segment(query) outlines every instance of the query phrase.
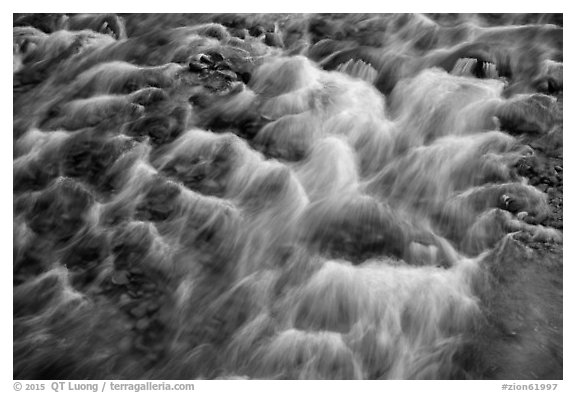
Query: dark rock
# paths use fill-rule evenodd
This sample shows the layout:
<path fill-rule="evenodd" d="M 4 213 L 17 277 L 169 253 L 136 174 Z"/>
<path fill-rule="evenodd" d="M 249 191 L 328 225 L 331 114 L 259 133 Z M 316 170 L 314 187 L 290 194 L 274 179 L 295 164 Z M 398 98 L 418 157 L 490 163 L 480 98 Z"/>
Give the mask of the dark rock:
<path fill-rule="evenodd" d="M 51 162 L 47 160 L 35 160 L 30 162 L 25 166 L 16 168 L 14 166 L 13 179 L 13 184 L 14 192 L 31 191 L 36 191 L 44 188 L 59 175 L 59 170 L 57 162 Z"/>
<path fill-rule="evenodd" d="M 89 233 L 84 235 L 70 247 L 63 258 L 66 266 L 72 268 L 76 267 L 89 268 L 89 264 L 99 265 L 100 262 L 103 261 L 108 254 L 108 250 L 109 246 L 107 237 L 102 234 L 95 234 Z"/>
<path fill-rule="evenodd" d="M 133 102 L 140 105 L 145 106 L 149 106 L 168 99 L 168 95 L 162 89 L 154 87 L 142 89 L 133 94 Z"/>
<path fill-rule="evenodd" d="M 123 225 L 114 232 L 112 236 L 112 251 L 115 257 L 114 264 L 118 270 L 130 269 L 132 265 L 138 265 L 147 253 L 154 241 L 154 235 L 151 231 L 149 224 L 141 222 L 133 222 L 128 224 Z"/>
<path fill-rule="evenodd" d="M 244 29 L 231 29 L 230 32 L 230 34 L 234 37 L 240 38 L 241 39 L 245 39 L 246 37 L 246 30 Z"/>
<path fill-rule="evenodd" d="M 196 61 L 191 61 L 189 64 L 189 70 L 192 72 L 199 73 L 208 69 L 208 65 L 202 62 Z"/>
<path fill-rule="evenodd" d="M 125 134 L 133 136 L 149 136 L 152 142 L 157 145 L 168 143 L 176 137 L 173 127 L 173 122 L 169 117 L 158 115 L 147 116 L 130 123 L 126 129 Z"/>
<path fill-rule="evenodd" d="M 88 211 L 95 198 L 82 186 L 78 183 L 70 179 L 64 179 L 59 181 L 51 188 L 42 192 L 37 199 L 27 215 L 28 222 L 31 229 L 37 233 L 61 240 L 68 239 L 80 231 L 83 225 Z"/>
<path fill-rule="evenodd" d="M 251 27 L 249 30 L 249 34 L 254 37 L 259 37 L 266 32 L 265 28 L 263 26 L 258 25 Z"/>
<path fill-rule="evenodd" d="M 206 55 L 210 58 L 210 61 L 214 64 L 224 61 L 224 56 L 219 52 L 215 50 L 209 50 L 211 51 L 207 51 Z"/>
<path fill-rule="evenodd" d="M 199 62 L 210 66 L 214 65 L 214 60 L 209 56 L 204 54 L 200 54 L 197 59 Z"/>
<path fill-rule="evenodd" d="M 251 78 L 251 74 L 248 72 L 240 72 L 236 74 L 240 77 L 240 78 L 244 84 L 248 84 L 250 82 Z"/>
<path fill-rule="evenodd" d="M 232 65 L 229 60 L 224 60 L 220 62 L 215 66 L 216 71 L 217 70 L 232 70 Z"/>
<path fill-rule="evenodd" d="M 274 47 L 282 48 L 285 46 L 284 45 L 280 36 L 276 33 L 267 33 L 266 32 L 264 41 L 266 45 Z"/>
<path fill-rule="evenodd" d="M 217 71 L 216 74 L 222 77 L 227 80 L 232 81 L 234 81 L 238 79 L 238 78 L 235 72 L 228 70 L 220 70 L 222 71 Z"/>
<path fill-rule="evenodd" d="M 541 178 L 539 176 L 535 176 L 529 179 L 529 184 L 534 186 L 541 183 Z"/>
<path fill-rule="evenodd" d="M 219 25 L 212 25 L 207 28 L 204 32 L 205 35 L 209 37 L 215 38 L 219 40 L 225 39 L 228 33 L 224 27 L 225 26 Z"/>
<path fill-rule="evenodd" d="M 519 96 L 509 100 L 502 105 L 498 110 L 496 115 L 499 119 L 503 129 L 514 133 L 534 133 L 543 134 L 549 131 L 557 120 L 558 112 L 558 106 L 556 100 L 552 97 L 542 94 L 535 94 L 528 96 Z"/>

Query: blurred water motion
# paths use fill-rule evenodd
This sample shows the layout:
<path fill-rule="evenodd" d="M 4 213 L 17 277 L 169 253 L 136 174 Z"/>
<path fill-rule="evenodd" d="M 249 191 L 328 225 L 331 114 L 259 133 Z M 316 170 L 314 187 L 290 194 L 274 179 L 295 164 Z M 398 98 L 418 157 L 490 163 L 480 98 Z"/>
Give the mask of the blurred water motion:
<path fill-rule="evenodd" d="M 477 330 L 482 329 L 483 313 L 474 284 L 482 264 L 512 232 L 523 231 L 540 239 L 562 242 L 562 232 L 540 225 L 549 213 L 546 193 L 527 182 L 514 168 L 533 153 L 518 135 L 548 133 L 562 113 L 553 94 L 562 90 L 562 15 L 153 15 L 15 15 L 14 44 L 14 378 L 129 379 L 147 378 L 416 379 L 478 378 L 473 358 Z"/>

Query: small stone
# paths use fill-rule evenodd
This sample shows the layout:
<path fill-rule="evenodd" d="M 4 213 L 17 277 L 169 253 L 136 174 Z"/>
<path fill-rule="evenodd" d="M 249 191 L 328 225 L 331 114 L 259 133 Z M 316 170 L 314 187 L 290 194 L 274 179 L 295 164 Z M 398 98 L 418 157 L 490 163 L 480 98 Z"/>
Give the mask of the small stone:
<path fill-rule="evenodd" d="M 244 84 L 248 84 L 251 78 L 251 74 L 248 72 L 241 72 L 238 74 L 240 78 Z"/>
<path fill-rule="evenodd" d="M 147 307 L 147 311 L 150 313 L 154 313 L 158 311 L 160 307 L 160 304 L 157 302 L 150 302 Z"/>
<path fill-rule="evenodd" d="M 145 318 L 143 318 L 138 320 L 135 326 L 137 330 L 142 331 L 147 329 L 150 325 L 150 320 Z"/>
<path fill-rule="evenodd" d="M 264 27 L 257 25 L 258 26 L 254 26 L 249 29 L 249 34 L 254 37 L 258 37 L 265 33 L 266 29 L 265 31 Z"/>
<path fill-rule="evenodd" d="M 221 62 L 214 68 L 217 70 L 231 70 L 232 68 L 232 64 L 227 60 L 225 60 Z"/>
<path fill-rule="evenodd" d="M 128 295 L 126 294 L 122 294 L 119 299 L 119 303 L 120 307 L 126 306 L 132 302 L 132 298 Z"/>
<path fill-rule="evenodd" d="M 541 180 L 539 176 L 537 176 L 530 178 L 529 183 L 529 184 L 534 186 L 540 183 L 541 181 L 539 180 Z"/>
<path fill-rule="evenodd" d="M 111 280 L 113 284 L 118 285 L 127 285 L 129 282 L 128 275 L 126 271 L 122 270 L 118 271 L 115 271 L 112 276 Z"/>
<path fill-rule="evenodd" d="M 243 29 L 232 29 L 234 30 L 230 31 L 231 35 L 238 38 L 243 39 L 247 38 L 246 37 L 246 31 Z"/>
<path fill-rule="evenodd" d="M 548 184 L 542 183 L 540 184 L 538 184 L 537 187 L 540 191 L 545 192 L 546 192 L 548 188 Z"/>
<path fill-rule="evenodd" d="M 559 220 L 555 220 L 550 223 L 550 226 L 556 229 L 563 229 L 563 222 Z"/>
<path fill-rule="evenodd" d="M 238 78 L 235 72 L 228 70 L 221 70 L 217 71 L 217 74 L 229 80 L 237 80 Z"/>
<path fill-rule="evenodd" d="M 132 347 L 132 341 L 131 337 L 127 336 L 126 336 L 122 338 L 119 343 L 119 347 L 121 351 L 125 352 L 129 351 Z"/>
<path fill-rule="evenodd" d="M 198 61 L 191 61 L 189 64 L 189 68 L 191 72 L 195 72 L 198 73 L 208 69 L 208 66 L 205 64 Z"/>
<path fill-rule="evenodd" d="M 220 53 L 216 51 L 208 51 L 210 52 L 206 54 L 210 57 L 210 60 L 214 63 L 218 63 L 224 61 L 224 56 Z"/>
<path fill-rule="evenodd" d="M 129 269 L 131 270 L 130 271 L 131 275 L 143 275 L 143 273 L 144 273 L 142 269 L 138 267 L 133 267 Z"/>
<path fill-rule="evenodd" d="M 557 170 L 555 171 L 560 173 L 563 172 L 563 167 L 558 165 L 554 166 L 554 169 Z"/>
<path fill-rule="evenodd" d="M 264 41 L 266 45 L 276 47 L 282 48 L 284 46 L 282 40 L 278 34 L 271 32 L 269 32 L 265 34 L 265 39 Z"/>
<path fill-rule="evenodd" d="M 145 316 L 146 314 L 146 304 L 141 304 L 135 307 L 130 310 L 130 314 L 136 318 L 141 318 Z"/>
<path fill-rule="evenodd" d="M 204 54 L 199 54 L 195 60 L 208 65 L 213 65 L 214 63 L 212 59 L 208 56 Z"/>
<path fill-rule="evenodd" d="M 135 291 L 131 290 L 128 291 L 128 296 L 129 294 L 132 298 L 136 298 L 140 297 Z"/>

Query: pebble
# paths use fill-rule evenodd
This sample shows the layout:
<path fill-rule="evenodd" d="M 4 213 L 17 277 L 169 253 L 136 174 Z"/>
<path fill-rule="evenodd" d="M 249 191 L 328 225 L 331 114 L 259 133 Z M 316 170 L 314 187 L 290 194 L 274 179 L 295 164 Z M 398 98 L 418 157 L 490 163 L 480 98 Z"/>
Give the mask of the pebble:
<path fill-rule="evenodd" d="M 150 313 L 155 313 L 160 308 L 160 304 L 156 302 L 150 302 L 147 307 L 147 311 Z"/>
<path fill-rule="evenodd" d="M 132 298 L 136 298 L 140 297 L 135 291 L 131 290 L 128 291 L 128 296 L 129 294 Z"/>
<path fill-rule="evenodd" d="M 205 64 L 198 61 L 192 61 L 189 63 L 189 67 L 190 71 L 195 72 L 201 72 L 204 70 L 208 69 L 208 66 Z"/>
<path fill-rule="evenodd" d="M 218 70 L 230 70 L 232 69 L 232 65 L 229 61 L 225 60 L 221 62 L 215 67 Z"/>
<path fill-rule="evenodd" d="M 266 33 L 264 41 L 266 45 L 276 47 L 282 48 L 284 46 L 280 37 L 275 33 L 269 33 Z"/>
<path fill-rule="evenodd" d="M 132 298 L 128 295 L 126 294 L 122 294 L 119 299 L 119 303 L 120 307 L 126 306 L 132 302 Z"/>
<path fill-rule="evenodd" d="M 113 273 L 112 278 L 111 280 L 113 284 L 118 285 L 127 285 L 129 282 L 127 271 L 121 270 Z"/>
<path fill-rule="evenodd" d="M 125 336 L 120 340 L 119 345 L 120 350 L 124 352 L 129 351 L 132 347 L 132 341 L 131 337 Z"/>
<path fill-rule="evenodd" d="M 249 34 L 254 37 L 258 37 L 265 33 L 265 31 L 264 27 L 257 25 L 258 26 L 254 26 L 249 29 Z"/>
<path fill-rule="evenodd" d="M 240 77 L 240 78 L 244 84 L 248 84 L 251 78 L 251 74 L 248 72 L 241 72 L 238 74 Z"/>
<path fill-rule="evenodd" d="M 216 72 L 218 73 L 217 74 L 229 80 L 235 80 L 237 79 L 237 75 L 233 71 L 227 70 L 220 70 Z"/>
<path fill-rule="evenodd" d="M 230 31 L 231 35 L 238 38 L 243 39 L 247 38 L 246 37 L 246 31 L 243 29 L 235 29 Z"/>
<path fill-rule="evenodd" d="M 143 273 L 144 273 L 142 269 L 138 267 L 132 267 L 134 268 L 130 268 L 130 273 L 133 275 L 143 275 Z"/>
<path fill-rule="evenodd" d="M 223 61 L 224 61 L 224 56 L 220 53 L 216 51 L 210 51 L 210 52 L 206 54 L 208 55 L 213 63 L 219 63 Z"/>
<path fill-rule="evenodd" d="M 146 330 L 150 325 L 150 320 L 145 318 L 143 318 L 138 320 L 135 326 L 137 330 L 141 330 L 139 331 Z"/>
<path fill-rule="evenodd" d="M 130 314 L 136 318 L 141 318 L 145 316 L 147 311 L 147 305 L 144 303 L 135 307 L 130 310 Z"/>
<path fill-rule="evenodd" d="M 208 56 L 204 54 L 200 54 L 195 60 L 205 64 L 212 65 L 214 64 L 213 60 Z"/>

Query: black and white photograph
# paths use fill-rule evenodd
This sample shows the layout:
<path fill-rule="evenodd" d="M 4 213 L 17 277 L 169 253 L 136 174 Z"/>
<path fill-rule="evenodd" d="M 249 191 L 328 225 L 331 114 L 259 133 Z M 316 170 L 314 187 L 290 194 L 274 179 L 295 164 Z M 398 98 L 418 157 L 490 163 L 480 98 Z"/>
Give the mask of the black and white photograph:
<path fill-rule="evenodd" d="M 93 380 L 118 381 L 287 380 L 507 380 L 548 391 L 570 375 L 563 367 L 563 13 L 470 13 L 387 13 L 383 3 L 381 13 L 13 13 L 13 209 L 12 378 L 26 390 L 58 390 L 26 380 L 77 381 L 58 391 L 79 391 Z M 172 390 L 194 391 L 193 383 Z M 513 390 L 497 383 L 491 391 Z"/>

